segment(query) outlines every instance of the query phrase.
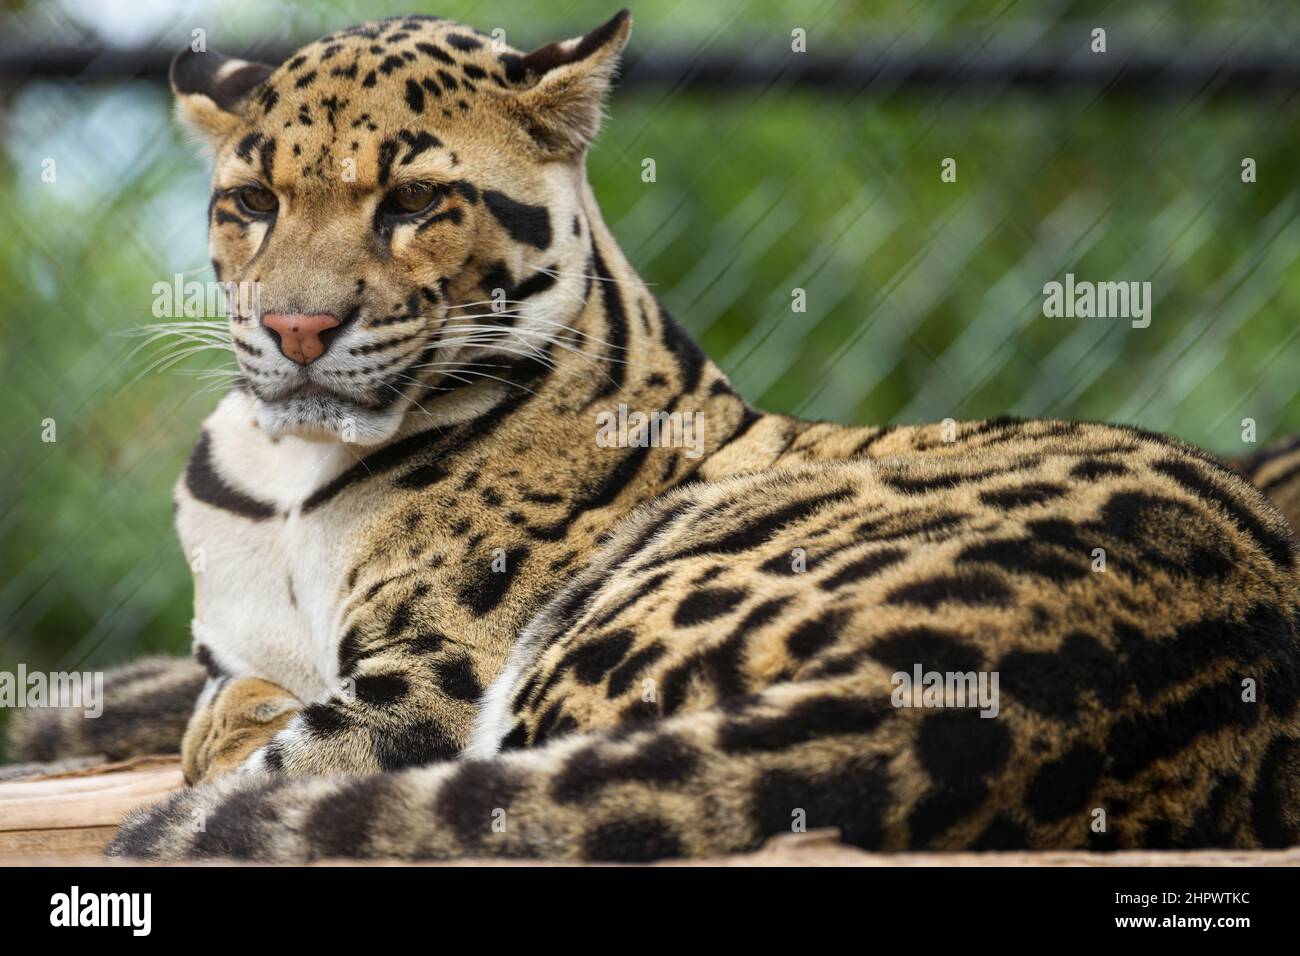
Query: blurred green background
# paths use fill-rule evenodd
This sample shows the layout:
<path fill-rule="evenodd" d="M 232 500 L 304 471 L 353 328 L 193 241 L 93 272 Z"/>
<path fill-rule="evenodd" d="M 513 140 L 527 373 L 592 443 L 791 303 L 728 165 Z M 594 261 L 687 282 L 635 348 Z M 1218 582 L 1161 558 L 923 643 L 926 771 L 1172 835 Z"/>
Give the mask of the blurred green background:
<path fill-rule="evenodd" d="M 1241 419 L 1256 419 L 1260 442 L 1300 429 L 1300 191 L 1300 97 L 1097 95 L 1096 91 L 913 89 L 857 97 L 780 84 L 707 91 L 643 86 L 617 92 L 589 169 L 608 220 L 634 265 L 752 401 L 768 409 L 862 424 L 1010 414 L 1114 419 L 1172 432 L 1223 453 L 1242 453 Z M 158 81 L 9 80 L 0 91 L 0 375 L 0 669 L 97 669 L 152 651 L 182 651 L 188 646 L 189 574 L 170 527 L 170 491 L 202 419 L 219 397 L 192 374 L 152 373 L 127 331 L 152 321 L 153 284 L 180 274 L 206 281 L 206 169 L 171 119 L 168 91 Z M 1133 50 L 1289 53 L 1300 36 L 1295 3 L 829 2 L 642 0 L 634 4 L 633 53 L 744 51 L 778 60 L 789 55 L 791 29 L 806 29 L 810 56 L 868 46 L 929 51 L 1060 48 L 1085 54 L 1091 27 L 1105 26 L 1112 54 Z M 254 43 L 285 47 L 363 19 L 412 11 L 449 15 L 526 47 L 586 31 L 613 13 L 615 2 L 196 2 L 2 2 L 4 49 L 37 49 L 51 41 L 175 51 L 201 26 L 213 48 L 242 51 Z M 1152 281 L 1152 325 L 1043 318 L 1042 285 L 1069 272 L 1094 280 Z M 939 181 L 942 158 L 958 160 L 957 183 Z M 793 288 L 807 289 L 807 312 L 790 311 Z M 1256 160 L 1258 182 L 1241 182 L 1242 158 Z M 641 182 L 642 159 L 656 160 L 657 182 Z M 230 361 L 197 355 L 189 371 Z M 57 441 L 41 440 L 45 420 L 55 421 Z M 56 181 L 41 178 L 52 158 Z"/>

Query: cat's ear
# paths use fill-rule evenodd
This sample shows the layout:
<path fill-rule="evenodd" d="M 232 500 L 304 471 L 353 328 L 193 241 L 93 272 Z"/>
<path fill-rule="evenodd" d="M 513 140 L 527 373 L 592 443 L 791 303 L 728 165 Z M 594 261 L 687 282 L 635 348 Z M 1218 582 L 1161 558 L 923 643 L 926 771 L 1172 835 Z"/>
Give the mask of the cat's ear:
<path fill-rule="evenodd" d="M 631 33 L 632 21 L 630 12 L 624 9 L 608 21 L 585 35 L 548 44 L 508 62 L 508 69 L 527 84 L 510 98 L 512 110 L 544 153 L 558 157 L 578 155 L 591 143 L 599 129 L 604 104 L 622 53 Z"/>
<path fill-rule="evenodd" d="M 169 77 L 177 104 L 177 113 L 183 122 L 202 137 L 211 141 L 220 141 L 240 122 L 239 109 L 275 70 L 273 66 L 224 56 L 213 50 L 198 52 L 186 48 L 172 60 Z"/>

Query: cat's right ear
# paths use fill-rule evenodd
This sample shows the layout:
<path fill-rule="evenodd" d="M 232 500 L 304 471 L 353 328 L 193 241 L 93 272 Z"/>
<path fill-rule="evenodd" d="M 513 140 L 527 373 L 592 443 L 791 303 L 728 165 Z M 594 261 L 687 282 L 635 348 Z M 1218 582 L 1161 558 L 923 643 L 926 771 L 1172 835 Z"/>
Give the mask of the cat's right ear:
<path fill-rule="evenodd" d="M 198 52 L 186 48 L 172 60 L 169 74 L 171 86 L 176 98 L 178 115 L 184 124 L 209 141 L 221 141 L 240 121 L 239 112 L 242 106 L 264 83 L 274 71 L 273 66 L 224 56 L 213 50 Z M 273 95 L 272 91 L 262 93 L 263 98 Z"/>

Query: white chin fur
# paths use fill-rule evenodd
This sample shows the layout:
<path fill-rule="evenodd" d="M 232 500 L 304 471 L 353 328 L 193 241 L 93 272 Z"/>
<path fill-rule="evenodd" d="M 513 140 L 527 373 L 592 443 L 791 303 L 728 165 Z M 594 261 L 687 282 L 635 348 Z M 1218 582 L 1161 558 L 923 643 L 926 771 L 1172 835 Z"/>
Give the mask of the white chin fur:
<path fill-rule="evenodd" d="M 302 396 L 271 403 L 259 401 L 257 405 L 257 423 L 264 433 L 275 438 L 291 435 L 298 437 L 342 441 L 352 444 L 373 445 L 393 437 L 401 425 L 405 403 L 401 401 L 382 411 L 362 408 L 320 396 Z"/>

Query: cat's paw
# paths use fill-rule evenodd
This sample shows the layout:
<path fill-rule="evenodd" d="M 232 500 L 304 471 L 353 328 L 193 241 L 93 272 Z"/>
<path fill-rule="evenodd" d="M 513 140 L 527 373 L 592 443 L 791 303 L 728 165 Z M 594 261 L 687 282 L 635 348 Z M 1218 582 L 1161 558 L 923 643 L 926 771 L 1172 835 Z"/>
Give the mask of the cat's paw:
<path fill-rule="evenodd" d="M 279 686 L 259 678 L 230 679 L 219 688 L 212 700 L 197 708 L 182 743 L 182 766 L 186 781 L 192 785 L 213 780 L 247 766 L 253 756 L 260 752 L 273 736 L 285 727 L 302 706 L 298 699 Z"/>

